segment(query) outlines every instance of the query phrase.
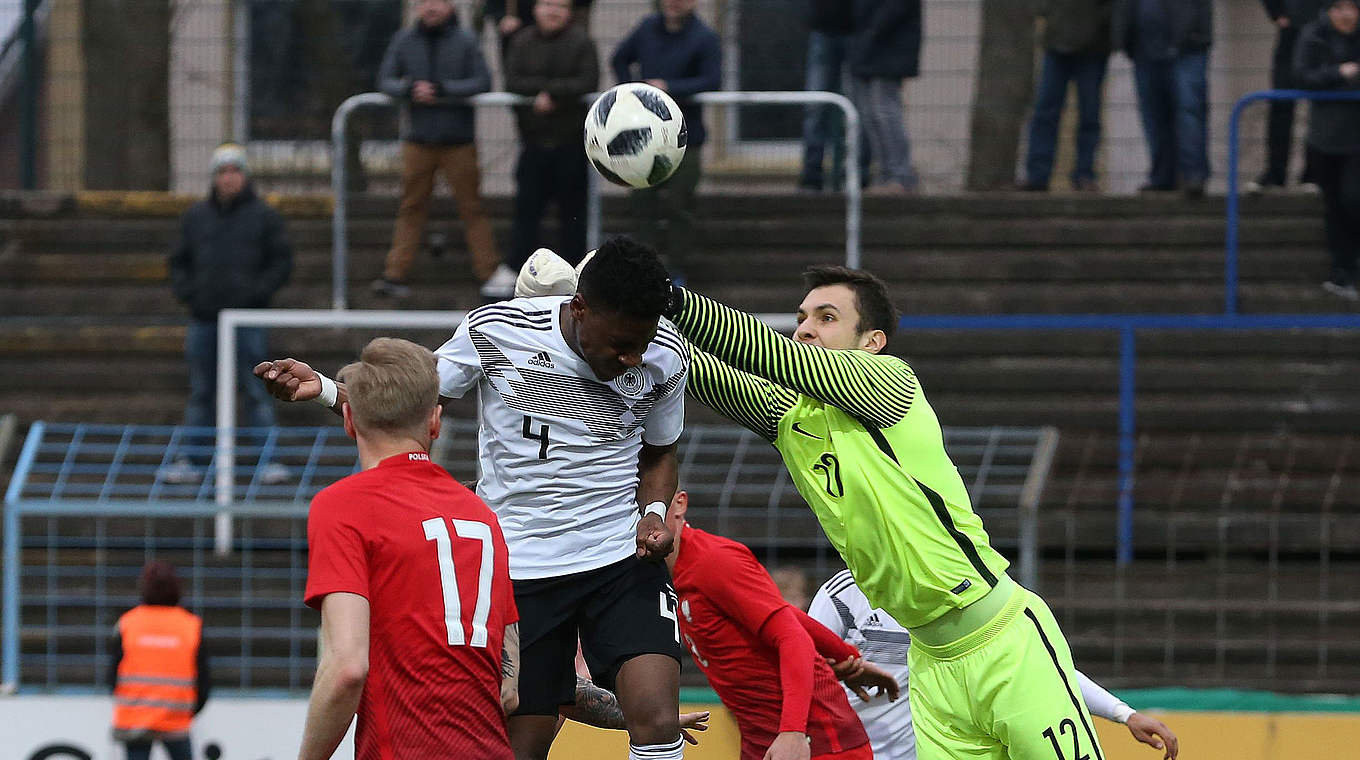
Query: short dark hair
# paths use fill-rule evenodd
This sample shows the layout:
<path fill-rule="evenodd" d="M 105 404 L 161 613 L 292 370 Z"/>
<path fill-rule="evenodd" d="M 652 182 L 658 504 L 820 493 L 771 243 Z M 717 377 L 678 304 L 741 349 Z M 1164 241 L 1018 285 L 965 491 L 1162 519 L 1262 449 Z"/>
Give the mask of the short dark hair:
<path fill-rule="evenodd" d="M 808 291 L 821 287 L 840 284 L 846 285 L 854 292 L 859 319 L 856 329 L 860 334 L 875 329 L 882 331 L 890 339 L 895 332 L 898 314 L 889 297 L 885 283 L 876 276 L 866 271 L 853 269 L 842 266 L 825 265 L 808 268 L 803 275 L 804 284 Z"/>
<path fill-rule="evenodd" d="M 181 598 L 181 586 L 174 567 L 167 561 L 151 561 L 144 566 L 139 581 L 142 604 L 150 605 L 177 606 Z"/>
<path fill-rule="evenodd" d="M 606 240 L 586 265 L 580 275 L 577 289 L 591 307 L 636 318 L 655 319 L 664 313 L 671 298 L 671 281 L 655 249 L 625 236 L 613 236 Z"/>

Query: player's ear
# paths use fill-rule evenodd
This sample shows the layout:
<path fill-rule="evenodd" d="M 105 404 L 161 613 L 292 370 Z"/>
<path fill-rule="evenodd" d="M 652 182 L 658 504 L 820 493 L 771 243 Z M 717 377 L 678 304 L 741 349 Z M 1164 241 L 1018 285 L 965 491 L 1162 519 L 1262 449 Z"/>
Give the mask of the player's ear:
<path fill-rule="evenodd" d="M 688 501 L 688 496 L 687 491 L 681 489 L 676 492 L 671 501 L 668 512 L 668 519 L 678 518 L 683 519 L 687 513 Z"/>
<path fill-rule="evenodd" d="M 873 329 L 862 335 L 860 341 L 861 349 L 874 354 L 880 353 L 887 346 L 887 337 L 883 330 Z"/>
<path fill-rule="evenodd" d="M 342 409 L 343 427 L 348 437 L 357 440 L 357 431 L 354 424 L 352 408 L 348 401 L 342 403 Z"/>
<path fill-rule="evenodd" d="M 432 410 L 428 423 L 428 431 L 430 439 L 434 440 L 439 437 L 442 427 L 442 413 L 443 409 L 442 404 L 436 404 Z"/>

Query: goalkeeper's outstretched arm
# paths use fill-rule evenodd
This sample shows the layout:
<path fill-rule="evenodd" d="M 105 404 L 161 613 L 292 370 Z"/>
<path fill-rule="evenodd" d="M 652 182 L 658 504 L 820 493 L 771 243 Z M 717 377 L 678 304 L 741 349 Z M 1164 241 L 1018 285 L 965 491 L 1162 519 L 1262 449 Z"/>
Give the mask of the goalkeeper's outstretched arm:
<path fill-rule="evenodd" d="M 831 350 L 794 341 L 777 333 L 750 315 L 730 308 L 708 298 L 677 287 L 677 304 L 670 318 L 693 346 L 735 369 L 764 379 L 778 386 L 805 394 L 841 409 L 865 422 L 882 428 L 894 425 L 907 413 L 918 387 L 914 371 L 901 359 L 857 350 Z"/>

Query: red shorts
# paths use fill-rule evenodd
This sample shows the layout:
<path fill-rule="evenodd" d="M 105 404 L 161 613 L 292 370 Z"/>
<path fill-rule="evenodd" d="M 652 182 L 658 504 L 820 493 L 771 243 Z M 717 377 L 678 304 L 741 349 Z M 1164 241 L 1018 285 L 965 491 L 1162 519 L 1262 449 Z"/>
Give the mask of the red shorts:
<path fill-rule="evenodd" d="M 835 753 L 822 754 L 814 756 L 811 760 L 873 760 L 873 754 L 870 743 L 866 743 L 855 748 Z"/>

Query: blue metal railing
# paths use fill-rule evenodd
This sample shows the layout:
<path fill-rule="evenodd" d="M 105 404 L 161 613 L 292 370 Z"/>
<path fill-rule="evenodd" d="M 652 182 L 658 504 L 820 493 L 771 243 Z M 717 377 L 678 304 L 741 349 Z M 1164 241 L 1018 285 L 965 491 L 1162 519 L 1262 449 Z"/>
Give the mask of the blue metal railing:
<path fill-rule="evenodd" d="M 1360 101 L 1360 91 L 1265 90 L 1250 93 L 1239 98 L 1234 106 L 1229 124 L 1226 212 L 1225 291 L 1225 314 L 1236 314 L 1238 310 L 1239 248 L 1239 224 L 1240 204 L 1238 192 L 1238 179 L 1240 155 L 1240 119 L 1247 106 L 1260 101 L 1298 100 L 1321 101 Z"/>

